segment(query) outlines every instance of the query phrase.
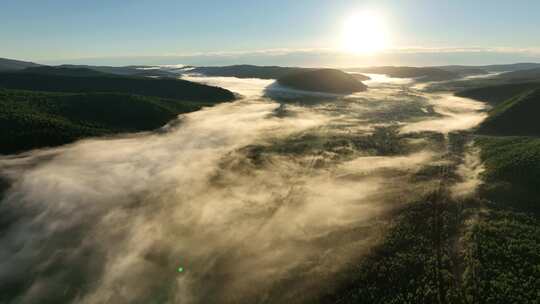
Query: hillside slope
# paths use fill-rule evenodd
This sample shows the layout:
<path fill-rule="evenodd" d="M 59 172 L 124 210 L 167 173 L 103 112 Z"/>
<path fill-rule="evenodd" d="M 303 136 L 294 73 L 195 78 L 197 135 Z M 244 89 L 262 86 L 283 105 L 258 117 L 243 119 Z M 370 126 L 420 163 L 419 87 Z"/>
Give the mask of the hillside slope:
<path fill-rule="evenodd" d="M 456 93 L 457 96 L 470 98 L 485 102 L 486 102 L 492 105 L 496 105 L 504 101 L 517 95 L 531 90 L 536 88 L 540 88 L 540 82 L 526 82 L 524 83 L 519 83 L 496 85 L 486 86 L 475 88 L 467 89 Z"/>
<path fill-rule="evenodd" d="M 181 100 L 207 102 L 220 102 L 233 100 L 235 97 L 233 93 L 223 88 L 213 87 L 183 80 L 173 79 L 157 79 L 138 77 L 124 77 L 115 75 L 91 76 L 78 76 L 56 75 L 36 73 L 6 72 L 0 74 L 0 88 L 23 90 L 82 93 L 83 92 L 114 92 L 175 99 Z"/>
<path fill-rule="evenodd" d="M 82 138 L 90 136 L 98 136 L 123 132 L 131 132 L 151 130 L 161 127 L 181 113 L 195 111 L 208 104 L 198 102 L 194 103 L 175 100 L 118 93 L 51 93 L 0 89 L 0 154 L 7 154 L 40 147 L 61 145 Z"/>
<path fill-rule="evenodd" d="M 32 62 L 28 62 L 24 61 L 10 59 L 4 58 L 0 58 L 0 71 L 10 71 L 21 70 L 30 67 L 37 67 L 41 65 Z"/>
<path fill-rule="evenodd" d="M 524 136 L 536 136 L 540 135 L 540 125 L 538 122 L 538 117 L 540 113 L 540 89 L 534 89 L 516 96 L 506 101 L 499 104 L 491 110 L 488 118 L 481 125 L 478 130 L 480 134 L 501 135 Z"/>
<path fill-rule="evenodd" d="M 540 68 L 533 68 L 535 69 L 530 69 L 514 71 L 501 74 L 497 76 L 497 77 L 501 79 L 505 79 L 515 81 L 532 81 L 530 80 L 536 81 L 540 80 Z"/>

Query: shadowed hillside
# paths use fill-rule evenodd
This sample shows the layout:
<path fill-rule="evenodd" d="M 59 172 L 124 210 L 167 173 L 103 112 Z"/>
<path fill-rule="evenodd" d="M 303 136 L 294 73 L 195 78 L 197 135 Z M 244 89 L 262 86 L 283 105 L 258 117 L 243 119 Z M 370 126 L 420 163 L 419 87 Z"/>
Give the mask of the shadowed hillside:
<path fill-rule="evenodd" d="M 495 105 L 517 95 L 535 88 L 540 88 L 540 83 L 536 82 L 532 82 L 528 83 L 522 83 L 510 84 L 496 85 L 484 87 L 474 88 L 461 91 L 455 94 L 458 96 L 470 98 L 489 103 L 490 105 Z"/>
<path fill-rule="evenodd" d="M 485 134 L 509 135 L 522 136 L 536 136 L 540 135 L 540 125 L 538 122 L 538 116 L 540 112 L 540 89 L 536 89 L 516 96 L 496 106 L 490 113 L 489 118 L 485 120 L 479 128 L 479 132 Z"/>
<path fill-rule="evenodd" d="M 71 77 L 73 76 L 12 72 L 14 73 L 0 73 L 0 88 L 27 90 L 59 92 L 113 92 L 124 93 L 192 101 L 210 102 L 229 101 L 234 100 L 234 93 L 224 89 L 191 82 L 183 80 L 171 79 L 156 79 L 137 77 L 124 77 L 104 75 L 105 76 L 83 76 Z"/>
<path fill-rule="evenodd" d="M 150 130 L 161 127 L 181 113 L 195 111 L 208 104 L 198 102 L 194 103 L 176 100 L 117 93 L 54 93 L 8 90 L 0 89 L 0 136 L 2 143 L 0 150 L 0 154 L 7 154 L 40 147 L 61 145 L 84 137 L 105 135 L 123 132 L 130 132 Z"/>
<path fill-rule="evenodd" d="M 502 74 L 498 76 L 498 78 L 510 80 L 515 81 L 523 81 L 536 80 L 540 80 L 540 68 L 535 68 L 533 69 L 521 70 L 505 73 Z"/>
<path fill-rule="evenodd" d="M 205 106 L 221 102 L 232 101 L 235 97 L 233 93 L 225 89 L 177 79 L 158 79 L 120 76 L 80 67 L 61 67 L 39 66 L 17 71 L 0 73 L 0 136 L 2 143 L 0 154 L 13 153 L 35 148 L 65 144 L 85 137 L 106 135 L 124 132 L 133 132 L 151 130 L 161 127 L 181 113 L 195 111 Z"/>

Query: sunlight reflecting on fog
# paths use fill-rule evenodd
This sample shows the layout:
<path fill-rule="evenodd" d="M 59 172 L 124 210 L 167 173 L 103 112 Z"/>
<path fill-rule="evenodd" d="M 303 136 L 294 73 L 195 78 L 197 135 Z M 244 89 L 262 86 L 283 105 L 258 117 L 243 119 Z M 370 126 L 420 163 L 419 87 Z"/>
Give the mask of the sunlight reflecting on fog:
<path fill-rule="evenodd" d="M 62 285 L 65 296 L 81 303 L 128 303 L 164 299 L 179 303 L 239 302 L 252 303 L 265 298 L 284 303 L 302 296 L 306 290 L 321 290 L 346 264 L 364 255 L 384 234 L 390 212 L 438 187 L 437 178 L 425 180 L 413 178 L 422 167 L 446 162 L 444 143 L 430 137 L 401 139 L 399 133 L 430 131 L 443 133 L 471 128 L 485 117 L 480 105 L 469 100 L 414 91 L 405 87 L 410 81 L 373 77 L 369 91 L 343 97 L 320 95 L 316 101 L 306 104 L 292 100 L 281 104 L 265 96 L 271 80 L 187 76 L 186 79 L 222 86 L 244 95 L 243 99 L 183 115 L 159 132 L 80 141 L 60 148 L 39 150 L 20 155 L 0 158 L 1 172 L 12 184 L 0 206 L 0 212 L 13 219 L 10 227 L 0 238 L 0 280 L 16 279 L 29 284 L 20 292 L 22 304 L 53 296 L 48 293 Z M 464 177 L 474 177 L 455 189 L 460 192 L 472 190 L 477 172 L 472 161 L 466 161 L 460 171 Z"/>

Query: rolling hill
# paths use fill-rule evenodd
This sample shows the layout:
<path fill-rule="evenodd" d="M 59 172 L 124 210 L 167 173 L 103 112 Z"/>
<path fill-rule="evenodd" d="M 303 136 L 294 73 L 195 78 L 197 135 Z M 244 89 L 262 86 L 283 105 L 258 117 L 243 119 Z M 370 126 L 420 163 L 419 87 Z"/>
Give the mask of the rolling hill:
<path fill-rule="evenodd" d="M 281 85 L 295 89 L 318 92 L 341 94 L 348 94 L 361 91 L 365 91 L 368 88 L 354 76 L 339 70 L 331 69 L 323 69 L 319 70 L 309 70 L 287 75 L 280 78 L 276 81 Z"/>
<path fill-rule="evenodd" d="M 274 79 L 277 79 L 289 74 L 305 71 L 310 69 L 291 67 L 269 66 L 241 65 L 232 65 L 234 66 L 201 67 L 197 67 L 189 71 L 189 73 L 196 73 L 208 76 L 228 77 L 247 78 Z"/>
<path fill-rule="evenodd" d="M 235 65 L 231 66 L 211 67 L 197 67 L 189 71 L 189 73 L 196 73 L 208 76 L 228 77 L 247 78 L 274 79 L 278 79 L 288 75 L 304 72 L 317 70 L 319 69 L 292 67 L 270 66 L 240 65 Z M 360 74 L 356 74 L 357 79 L 362 80 L 368 80 L 369 77 Z"/>
<path fill-rule="evenodd" d="M 104 73 L 117 75 L 124 76 L 146 76 L 169 78 L 177 78 L 179 74 L 173 72 L 161 69 L 148 67 L 144 66 L 123 66 L 119 67 L 113 66 L 103 66 L 81 65 L 73 65 L 66 64 L 58 66 L 58 68 L 73 69 L 88 69 Z"/>
<path fill-rule="evenodd" d="M 437 66 L 433 68 L 435 68 L 455 73 L 460 74 L 461 76 L 478 75 L 482 75 L 487 74 L 490 72 L 488 70 L 482 67 L 471 66 L 455 65 L 449 65 L 447 66 Z"/>
<path fill-rule="evenodd" d="M 77 67 L 67 68 L 69 67 L 55 66 L 39 66 L 37 67 L 30 67 L 19 71 L 19 73 L 30 74 L 48 75 L 65 76 L 81 77 L 86 76 L 110 76 L 113 74 L 110 74 L 87 68 Z"/>

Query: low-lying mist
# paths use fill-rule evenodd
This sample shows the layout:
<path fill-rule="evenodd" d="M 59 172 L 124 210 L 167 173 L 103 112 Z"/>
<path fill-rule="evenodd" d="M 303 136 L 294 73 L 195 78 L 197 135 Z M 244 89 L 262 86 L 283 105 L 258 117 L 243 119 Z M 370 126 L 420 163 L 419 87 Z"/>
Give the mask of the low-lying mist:
<path fill-rule="evenodd" d="M 474 190 L 479 168 L 473 151 L 464 159 L 448 156 L 448 132 L 470 129 L 484 118 L 481 105 L 470 100 L 426 93 L 411 88 L 409 82 L 376 80 L 369 91 L 349 96 L 327 99 L 319 97 L 317 102 L 306 104 L 291 100 L 281 104 L 269 98 L 267 92 L 273 81 L 216 77 L 188 77 L 193 80 L 221 86 L 243 95 L 242 99 L 181 116 L 158 132 L 85 140 L 59 148 L 39 150 L 0 158 L 0 175 L 9 185 L 0 204 L 0 302 L 31 303 L 283 303 L 309 301 L 332 286 L 334 275 L 369 251 L 384 236 L 386 224 L 392 219 L 392 212 L 439 186 L 438 177 L 421 178 L 426 168 L 457 163 L 463 186 L 455 187 L 461 197 Z"/>

